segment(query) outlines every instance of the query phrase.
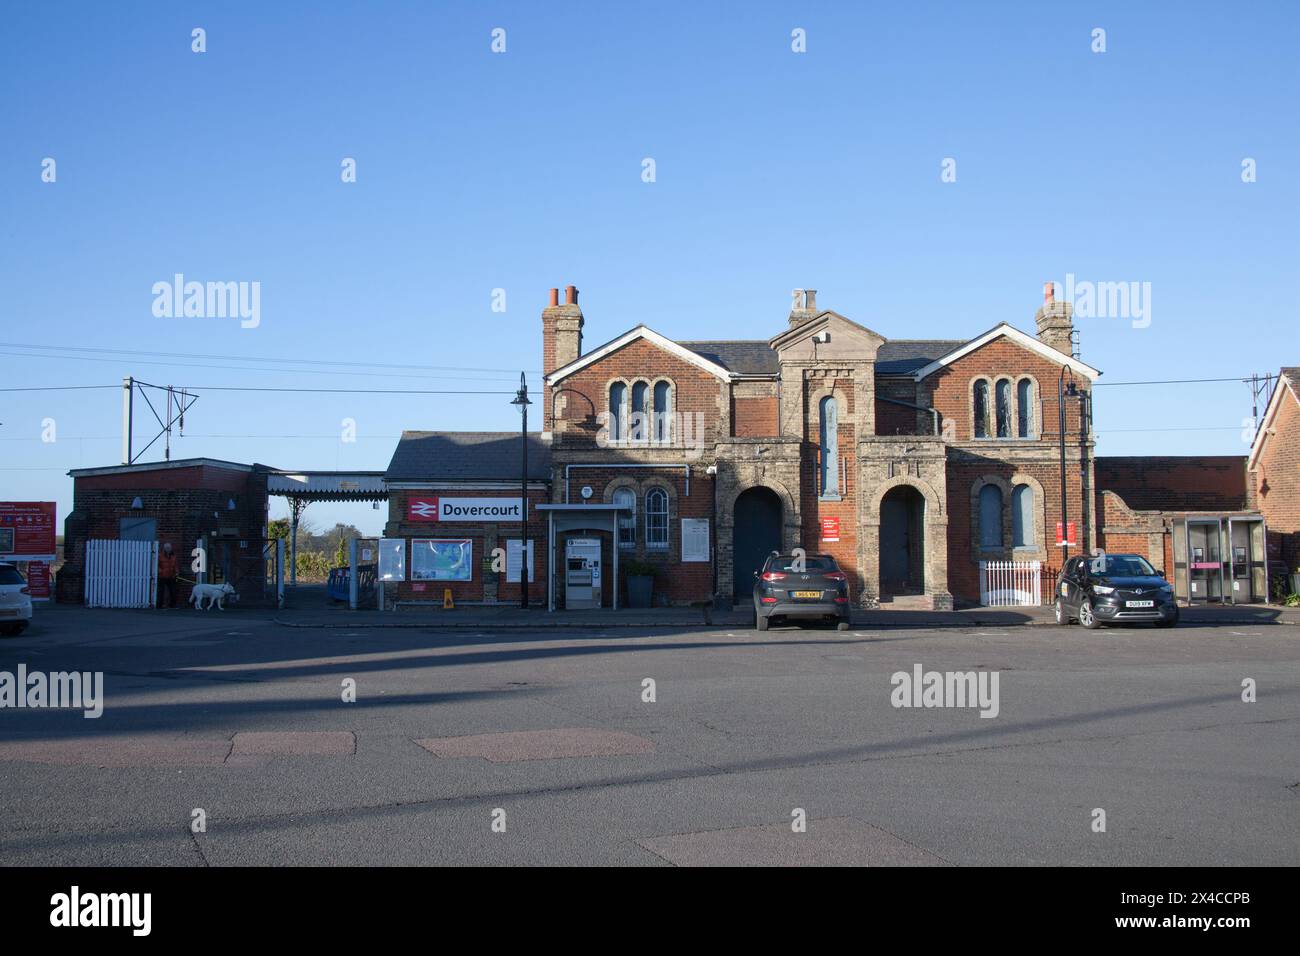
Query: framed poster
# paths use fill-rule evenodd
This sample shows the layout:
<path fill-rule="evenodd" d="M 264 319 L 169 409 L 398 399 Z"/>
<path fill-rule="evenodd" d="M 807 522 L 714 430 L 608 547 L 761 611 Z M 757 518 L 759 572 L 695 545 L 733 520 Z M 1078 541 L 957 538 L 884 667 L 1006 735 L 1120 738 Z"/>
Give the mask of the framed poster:
<path fill-rule="evenodd" d="M 681 518 L 682 562 L 703 562 L 707 563 L 710 559 L 710 524 L 709 519 Z"/>
<path fill-rule="evenodd" d="M 519 583 L 520 579 L 521 549 L 521 541 L 517 539 L 508 539 L 506 543 L 506 583 Z M 534 539 L 530 538 L 528 542 L 527 554 L 528 558 L 528 579 L 530 584 L 535 583 L 536 579 L 536 563 L 534 555 Z"/>
<path fill-rule="evenodd" d="M 379 557 L 378 564 L 378 576 L 380 581 L 406 581 L 406 542 L 403 538 L 396 539 L 380 539 L 378 546 Z"/>
<path fill-rule="evenodd" d="M 414 538 L 411 542 L 411 581 L 458 581 L 467 582 L 473 579 L 472 539 Z"/>

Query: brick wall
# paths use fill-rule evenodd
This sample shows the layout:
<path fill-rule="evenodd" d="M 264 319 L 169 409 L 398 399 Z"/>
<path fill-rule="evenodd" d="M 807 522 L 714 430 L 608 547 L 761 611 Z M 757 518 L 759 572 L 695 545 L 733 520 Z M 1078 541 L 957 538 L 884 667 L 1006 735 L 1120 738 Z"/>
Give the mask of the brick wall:
<path fill-rule="evenodd" d="M 1190 511 L 1233 511 L 1247 508 L 1247 480 L 1244 456 L 1152 456 L 1130 457 L 1100 456 L 1094 462 L 1098 491 L 1114 491 L 1131 508 L 1138 510 Z"/>
<path fill-rule="evenodd" d="M 1271 552 L 1285 561 L 1290 571 L 1300 567 L 1300 406 L 1291 394 L 1281 396 L 1278 412 L 1271 424 L 1272 434 L 1266 434 L 1250 481 L 1255 503 L 1265 518 L 1269 533 Z"/>
<path fill-rule="evenodd" d="M 639 339 L 561 380 L 559 386 L 566 390 L 556 398 L 557 430 L 563 429 L 565 444 L 594 447 L 602 415 L 608 412 L 610 383 L 623 379 L 629 386 L 638 379 L 653 385 L 656 380 L 667 379 L 672 383 L 672 406 L 675 413 L 689 416 L 679 437 L 710 446 L 719 438 L 730 434 L 730 395 L 728 383 L 644 339 Z M 697 425 L 702 426 L 702 434 L 696 434 Z M 647 398 L 647 412 L 653 398 Z"/>
<path fill-rule="evenodd" d="M 769 397 L 735 397 L 732 401 L 732 437 L 775 437 L 779 431 L 779 400 L 774 396 Z"/>
<path fill-rule="evenodd" d="M 409 601 L 442 602 L 444 589 L 450 589 L 455 603 L 519 603 L 521 584 L 507 582 L 505 571 L 495 572 L 490 567 L 493 548 L 507 548 L 506 540 L 519 540 L 519 522 L 428 522 L 407 520 L 409 498 L 439 496 L 460 498 L 491 497 L 518 499 L 518 492 L 497 487 L 432 490 L 392 489 L 389 501 L 389 519 L 385 526 L 384 538 L 407 538 L 407 582 L 385 584 L 386 602 Z M 412 581 L 411 540 L 418 538 L 471 539 L 473 560 L 470 581 Z M 545 519 L 535 506 L 549 502 L 549 491 L 539 487 L 530 487 L 528 498 L 528 531 L 533 550 L 532 582 L 529 586 L 529 603 L 545 603 L 547 564 Z"/>
<path fill-rule="evenodd" d="M 80 603 L 84 595 L 85 542 L 88 538 L 114 540 L 119 539 L 121 518 L 155 518 L 158 543 L 171 543 L 180 560 L 182 578 L 193 577 L 188 568 L 190 553 L 200 536 L 209 538 L 209 581 L 221 580 L 221 571 L 217 561 L 223 545 L 230 550 L 233 574 L 248 575 L 237 582 L 242 600 L 265 599 L 259 578 L 254 577 L 266 531 L 267 511 L 266 475 L 259 472 L 246 472 L 207 466 L 74 477 L 73 511 L 65 521 L 65 562 L 58 572 L 57 601 Z M 180 601 L 188 598 L 189 584 L 180 582 Z M 135 497 L 139 497 L 144 508 L 137 510 L 131 507 Z M 231 499 L 237 504 L 233 512 L 227 508 Z"/>

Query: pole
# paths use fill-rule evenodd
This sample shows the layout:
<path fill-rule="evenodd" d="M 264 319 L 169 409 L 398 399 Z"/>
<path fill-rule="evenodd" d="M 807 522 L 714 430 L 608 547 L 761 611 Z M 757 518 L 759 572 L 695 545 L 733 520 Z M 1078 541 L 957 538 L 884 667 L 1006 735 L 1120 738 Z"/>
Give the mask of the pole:
<path fill-rule="evenodd" d="M 131 464 L 132 452 L 132 424 L 133 378 L 129 376 L 123 378 L 123 426 L 122 449 L 122 464 Z"/>
<path fill-rule="evenodd" d="M 521 591 L 520 607 L 526 610 L 528 606 L 528 534 L 527 521 L 528 517 L 527 486 L 528 463 L 527 414 L 527 388 L 524 373 L 521 373 L 521 441 L 522 454 L 521 475 Z"/>
<path fill-rule="evenodd" d="M 1060 466 L 1061 508 L 1062 513 L 1061 534 L 1062 545 L 1061 554 L 1061 568 L 1063 571 L 1069 555 L 1068 538 L 1068 511 L 1065 432 L 1066 428 L 1064 378 L 1068 367 L 1063 365 L 1058 381 L 1059 441 Z"/>

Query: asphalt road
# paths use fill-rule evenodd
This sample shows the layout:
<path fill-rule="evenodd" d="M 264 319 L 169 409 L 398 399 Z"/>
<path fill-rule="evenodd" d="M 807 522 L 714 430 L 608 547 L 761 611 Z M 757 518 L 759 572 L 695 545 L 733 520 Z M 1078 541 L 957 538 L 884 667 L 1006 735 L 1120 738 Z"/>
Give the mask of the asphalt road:
<path fill-rule="evenodd" d="M 105 686 L 103 717 L 87 720 L 80 710 L 0 708 L 0 864 L 540 864 L 1265 865 L 1300 865 L 1300 629 L 1293 624 L 1089 631 L 1076 627 L 945 628 L 926 630 L 660 630 L 500 632 L 286 628 L 254 612 L 105 612 L 50 608 L 28 636 L 0 641 L 0 671 L 103 671 Z M 997 716 L 969 707 L 894 707 L 891 674 L 924 670 L 998 674 Z M 1258 700 L 1242 702 L 1242 683 L 1253 679 Z M 347 680 L 355 681 L 356 702 L 342 700 Z M 645 701 L 644 680 L 654 680 L 655 701 Z M 206 830 L 193 833 L 195 810 L 201 810 Z"/>

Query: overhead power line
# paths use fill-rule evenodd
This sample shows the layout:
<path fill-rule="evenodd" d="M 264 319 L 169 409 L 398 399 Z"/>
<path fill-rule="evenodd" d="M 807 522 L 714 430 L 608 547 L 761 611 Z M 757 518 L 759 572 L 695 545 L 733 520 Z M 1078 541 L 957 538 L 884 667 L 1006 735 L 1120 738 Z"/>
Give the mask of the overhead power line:
<path fill-rule="evenodd" d="M 346 361 L 303 358 L 218 355 L 203 353 L 180 353 L 145 350 L 129 350 L 84 346 L 58 346 L 0 342 L 0 348 L 22 348 L 47 351 L 68 352 L 85 352 L 103 354 L 240 361 L 319 365 L 339 367 L 397 369 L 403 370 L 485 372 L 507 373 L 514 377 L 519 369 L 499 368 L 410 364 L 377 363 L 351 360 Z"/>

